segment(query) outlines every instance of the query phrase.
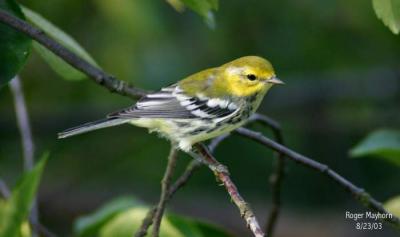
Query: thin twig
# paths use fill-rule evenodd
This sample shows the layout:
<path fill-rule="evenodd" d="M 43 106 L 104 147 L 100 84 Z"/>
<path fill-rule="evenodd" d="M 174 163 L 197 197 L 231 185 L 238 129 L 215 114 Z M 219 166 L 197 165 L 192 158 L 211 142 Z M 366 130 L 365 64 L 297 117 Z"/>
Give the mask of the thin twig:
<path fill-rule="evenodd" d="M 281 199 L 281 189 L 285 172 L 285 156 L 281 153 L 277 153 L 277 157 L 274 171 L 270 177 L 270 183 L 272 192 L 271 196 L 272 200 L 272 205 L 270 209 L 266 224 L 265 229 L 267 236 L 273 236 L 278 217 L 280 213 Z M 277 137 L 277 142 L 283 144 L 283 140 Z"/>
<path fill-rule="evenodd" d="M 275 170 L 270 177 L 270 183 L 272 191 L 272 206 L 269 213 L 265 227 L 265 232 L 267 236 L 273 236 L 273 234 L 277 221 L 280 212 L 281 200 L 281 189 L 282 183 L 284 176 L 285 162 L 283 153 L 276 153 L 277 156 Z M 255 122 L 258 122 L 270 128 L 274 135 L 276 141 L 280 144 L 284 145 L 283 138 L 281 131 L 281 127 L 279 123 L 267 116 L 257 113 L 252 115 L 247 123 L 248 124 Z M 212 140 L 208 148 L 212 151 L 223 141 L 231 135 L 229 134 L 225 134 Z"/>
<path fill-rule="evenodd" d="M 159 235 L 161 221 L 165 208 L 166 204 L 168 200 L 168 194 L 170 187 L 170 185 L 172 178 L 176 165 L 178 151 L 175 146 L 175 144 L 171 144 L 171 148 L 170 153 L 168 157 L 168 162 L 166 170 L 163 178 L 161 183 L 162 187 L 162 189 L 159 202 L 154 216 L 153 221 L 154 222 L 152 236 L 154 237 L 158 237 Z"/>
<path fill-rule="evenodd" d="M 249 206 L 241 196 L 236 186 L 232 181 L 230 177 L 229 173 L 226 168 L 213 157 L 210 153 L 205 146 L 199 143 L 199 144 L 194 145 L 195 150 L 196 150 L 198 155 L 199 155 L 203 158 L 210 168 L 214 173 L 217 179 L 224 185 L 230 196 L 233 201 L 238 208 L 243 219 L 245 220 L 248 227 L 252 232 L 255 237 L 264 237 L 265 235 L 262 230 L 253 212 Z"/>
<path fill-rule="evenodd" d="M 234 131 L 238 134 L 251 139 L 276 151 L 282 154 L 286 157 L 298 163 L 313 169 L 325 175 L 334 181 L 341 186 L 347 191 L 359 202 L 366 207 L 374 211 L 390 216 L 391 214 L 387 212 L 384 208 L 381 203 L 376 200 L 368 193 L 363 189 L 356 186 L 352 183 L 331 169 L 326 165 L 313 160 L 267 138 L 260 133 L 244 128 L 240 128 Z M 400 220 L 392 214 L 392 218 L 384 218 L 383 220 L 397 228 L 400 229 Z"/>
<path fill-rule="evenodd" d="M 272 129 L 272 131 L 281 131 L 281 127 L 279 123 L 275 120 L 265 115 L 259 113 L 255 113 L 249 118 L 249 122 L 253 122 L 255 121 L 259 122 Z"/>
<path fill-rule="evenodd" d="M 139 229 L 134 233 L 134 237 L 143 237 L 147 235 L 147 232 L 149 228 L 153 223 L 153 220 L 157 210 L 157 206 L 155 206 L 148 210 L 148 211 L 145 217 L 142 221 L 142 223 Z"/>
<path fill-rule="evenodd" d="M 10 197 L 11 193 L 7 185 L 4 180 L 0 178 L 0 194 L 4 199 L 8 199 Z"/>
<path fill-rule="evenodd" d="M 178 152 L 173 144 L 171 144 L 171 149 L 168 158 L 168 164 L 161 183 L 162 185 L 162 189 L 158 205 L 155 206 L 149 209 L 139 229 L 134 233 L 134 237 L 141 237 L 146 236 L 149 228 L 154 222 L 155 225 L 153 231 L 153 235 L 159 233 L 159 228 L 166 203 L 172 197 L 173 193 L 171 195 L 171 189 L 174 188 L 176 192 L 183 184 L 179 184 L 175 183 L 175 188 L 172 186 L 170 184 L 174 170 L 176 165 L 177 157 Z"/>
<path fill-rule="evenodd" d="M 272 193 L 271 192 L 272 203 L 267 220 L 265 227 L 265 232 L 267 236 L 273 236 L 278 217 L 280 213 L 281 199 L 281 189 L 285 173 L 285 157 L 282 153 L 276 152 L 277 159 L 274 161 L 276 162 L 274 171 L 270 177 L 270 182 Z M 269 127 L 272 131 L 276 142 L 284 146 L 283 136 L 281 130 L 281 126 L 277 122 L 270 118 L 264 115 L 258 114 L 254 114 L 250 119 L 250 121 L 259 122 L 264 125 Z"/>
<path fill-rule="evenodd" d="M 185 170 L 181 175 L 174 183 L 174 184 L 170 186 L 168 193 L 168 200 L 171 199 L 176 192 L 185 185 L 194 173 L 196 171 L 204 164 L 197 159 L 193 159 L 187 166 Z M 157 206 L 153 206 L 155 207 L 150 208 L 142 222 L 141 226 L 138 230 L 134 235 L 134 237 L 145 237 L 149 228 L 153 224 L 153 220 L 157 210 Z M 210 151 L 213 152 L 219 144 L 229 136 L 229 134 L 226 134 L 213 139 L 209 146 Z"/>
<path fill-rule="evenodd" d="M 179 189 L 184 186 L 196 170 L 197 171 L 203 164 L 196 159 L 193 159 L 187 166 L 184 172 L 183 173 L 175 182 L 170 188 L 169 191 L 168 196 L 169 200 L 178 190 Z M 229 137 L 229 134 L 225 134 L 218 137 L 212 140 L 209 146 L 210 153 L 214 153 L 215 150 L 218 145 L 224 140 Z"/>
<path fill-rule="evenodd" d="M 116 79 L 112 76 L 107 74 L 106 73 L 75 54 L 62 45 L 58 43 L 48 36 L 46 34 L 43 30 L 39 29 L 20 19 L 10 14 L 3 10 L 0 10 L 0 21 L 27 35 L 41 44 L 75 68 L 86 74 L 90 78 L 94 80 L 98 84 L 106 88 L 111 92 L 113 92 L 136 99 L 146 94 L 146 91 L 141 89 L 130 86 L 125 82 Z"/>
<path fill-rule="evenodd" d="M 39 236 L 44 237 L 57 237 L 57 235 L 52 232 L 46 227 L 43 224 L 39 223 L 32 223 L 30 220 L 30 226 L 31 224 L 32 228 L 36 230 L 39 235 Z"/>
<path fill-rule="evenodd" d="M 170 188 L 168 192 L 168 198 L 166 199 L 170 200 L 177 191 L 184 186 L 196 170 L 202 166 L 203 164 L 197 160 L 192 160 L 186 168 L 182 175 L 176 180 L 174 184 L 170 186 Z M 158 206 L 152 206 L 147 213 L 145 218 L 144 218 L 140 227 L 134 235 L 134 237 L 142 237 L 146 236 L 149 227 L 153 224 L 153 220 L 156 213 L 157 207 Z"/>
<path fill-rule="evenodd" d="M 32 169 L 34 165 L 34 152 L 35 148 L 28 114 L 21 81 L 18 75 L 9 83 L 14 100 L 15 110 L 17 121 L 18 128 L 21 136 L 22 148 L 23 152 L 24 170 L 28 171 Z M 37 201 L 37 197 L 34 197 L 32 206 L 29 217 L 30 221 L 34 226 L 38 226 L 39 222 L 39 213 Z M 32 235 L 34 237 L 38 236 L 37 230 L 34 227 Z"/>
<path fill-rule="evenodd" d="M 280 212 L 281 200 L 281 189 L 282 183 L 284 176 L 285 162 L 283 153 L 276 152 L 277 157 L 274 174 L 273 172 L 270 177 L 270 181 L 272 192 L 272 206 L 269 213 L 265 227 L 265 232 L 267 236 L 273 236 L 273 234 L 277 221 Z M 281 131 L 281 127 L 279 123 L 267 116 L 257 113 L 252 115 L 247 124 L 258 122 L 270 128 L 274 135 L 276 141 L 284 146 L 283 137 Z M 219 144 L 230 136 L 230 134 L 224 134 L 212 140 L 209 146 L 210 151 L 213 152 Z"/>
<path fill-rule="evenodd" d="M 183 173 L 175 182 L 170 188 L 168 195 L 168 199 L 171 199 L 174 194 L 187 183 L 188 180 L 190 179 L 194 172 L 198 170 L 203 164 L 200 162 L 196 160 L 192 160 L 187 166 L 184 172 Z"/>
<path fill-rule="evenodd" d="M 17 75 L 9 84 L 14 100 L 15 110 L 17 121 L 18 128 L 20 133 L 23 151 L 23 155 L 24 167 L 25 170 L 31 170 L 34 165 L 34 144 L 31 130 L 30 123 L 24 96 L 20 79 Z"/>
<path fill-rule="evenodd" d="M 185 170 L 179 178 L 175 181 L 173 185 L 170 186 L 168 193 L 168 200 L 171 199 L 174 194 L 181 188 L 185 185 L 194 173 L 196 171 L 204 164 L 196 159 L 193 159 L 187 166 Z M 146 235 L 149 227 L 153 224 L 153 220 L 156 213 L 157 206 L 153 206 L 155 207 L 150 208 L 142 222 L 141 226 L 135 234 L 134 237 L 142 237 Z M 216 138 L 210 143 L 209 148 L 212 153 L 219 144 L 228 137 L 228 134 Z"/>

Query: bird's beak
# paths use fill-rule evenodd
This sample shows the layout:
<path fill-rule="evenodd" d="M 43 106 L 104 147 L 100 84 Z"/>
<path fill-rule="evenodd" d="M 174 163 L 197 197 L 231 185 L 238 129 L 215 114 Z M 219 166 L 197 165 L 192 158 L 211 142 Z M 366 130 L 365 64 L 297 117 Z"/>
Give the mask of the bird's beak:
<path fill-rule="evenodd" d="M 285 84 L 285 83 L 276 77 L 273 77 L 267 80 L 266 81 L 266 82 L 274 84 Z"/>

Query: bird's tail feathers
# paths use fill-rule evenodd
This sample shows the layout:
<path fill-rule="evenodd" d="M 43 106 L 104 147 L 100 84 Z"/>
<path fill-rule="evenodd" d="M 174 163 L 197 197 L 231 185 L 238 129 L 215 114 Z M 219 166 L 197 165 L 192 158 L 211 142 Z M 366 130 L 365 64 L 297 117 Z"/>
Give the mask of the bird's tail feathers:
<path fill-rule="evenodd" d="M 59 139 L 68 137 L 80 134 L 99 129 L 118 125 L 125 123 L 126 123 L 130 120 L 125 119 L 115 118 L 107 118 L 95 121 L 86 123 L 79 126 L 68 129 L 60 133 L 58 133 L 58 137 Z"/>

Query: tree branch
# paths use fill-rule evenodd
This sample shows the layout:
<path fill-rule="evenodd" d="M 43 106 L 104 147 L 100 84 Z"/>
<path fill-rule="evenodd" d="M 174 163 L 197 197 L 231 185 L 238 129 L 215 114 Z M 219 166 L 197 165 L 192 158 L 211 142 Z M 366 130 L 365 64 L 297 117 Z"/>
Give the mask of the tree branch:
<path fill-rule="evenodd" d="M 10 14 L 3 10 L 0 10 L 0 21 L 27 35 L 51 51 L 72 66 L 85 74 L 98 84 L 106 88 L 111 92 L 116 93 L 136 99 L 148 93 L 144 90 L 129 86 L 126 82 L 115 79 L 114 77 L 106 73 L 75 54 L 62 45 L 55 41 L 53 39 L 46 35 L 44 31 L 35 27 L 28 23 Z"/>
<path fill-rule="evenodd" d="M 187 166 L 183 173 L 175 182 L 170 188 L 168 194 L 168 200 L 171 199 L 174 194 L 181 188 L 185 185 L 194 173 L 196 171 L 204 164 L 197 159 L 193 159 Z M 141 226 L 135 234 L 134 237 L 142 237 L 146 236 L 149 227 L 153 224 L 153 220 L 156 212 L 157 206 L 153 206 L 155 207 L 150 208 L 142 222 Z M 230 136 L 230 134 L 225 134 L 213 139 L 209 145 L 209 149 L 212 154 L 219 144 Z"/>
<path fill-rule="evenodd" d="M 271 195 L 272 199 L 272 206 L 269 213 L 265 227 L 265 231 L 268 236 L 273 236 L 274 231 L 280 211 L 281 201 L 281 189 L 285 172 L 285 157 L 282 153 L 276 152 L 276 158 L 275 171 L 271 174 L 270 178 L 270 182 L 272 193 Z M 269 127 L 272 131 L 276 142 L 284 146 L 283 134 L 282 136 L 281 127 L 277 122 L 270 118 L 264 115 L 258 114 L 254 114 L 250 119 L 250 121 L 259 122 L 264 125 Z"/>
<path fill-rule="evenodd" d="M 283 153 L 276 153 L 277 156 L 275 170 L 271 175 L 269 180 L 271 185 L 272 193 L 272 206 L 269 212 L 265 228 L 265 232 L 267 236 L 272 236 L 276 225 L 280 210 L 281 202 L 281 189 L 282 183 L 284 176 L 285 162 Z M 257 113 L 252 115 L 247 123 L 248 124 L 255 122 L 258 122 L 263 125 L 271 129 L 274 135 L 276 141 L 280 144 L 284 144 L 280 124 L 267 116 Z M 221 142 L 230 136 L 230 134 L 225 134 L 212 140 L 209 146 L 210 150 L 214 150 Z"/>
<path fill-rule="evenodd" d="M 170 185 L 174 171 L 176 166 L 178 150 L 175 148 L 175 144 L 171 143 L 171 148 L 170 153 L 168 157 L 168 162 L 166 170 L 163 178 L 161 183 L 162 187 L 162 190 L 160 198 L 153 220 L 154 223 L 152 236 L 154 237 L 158 237 L 159 235 L 160 226 L 165 207 L 168 200 L 169 195 L 168 194 L 170 187 Z"/>
<path fill-rule="evenodd" d="M 157 210 L 157 206 L 154 206 L 150 209 L 149 209 L 145 217 L 142 221 L 142 223 L 139 229 L 134 233 L 134 237 L 143 237 L 147 235 L 148 228 L 153 224 L 153 220 Z"/>
<path fill-rule="evenodd" d="M 179 178 L 175 181 L 173 185 L 170 186 L 168 193 L 168 200 L 170 200 L 175 193 L 186 184 L 191 177 L 203 164 L 199 161 L 197 159 L 193 159 L 187 166 L 185 170 Z M 134 235 L 134 237 L 142 237 L 146 236 L 149 227 L 153 224 L 153 220 L 157 210 L 157 206 L 153 206 L 155 207 L 150 208 L 142 222 L 142 225 Z M 210 151 L 213 152 L 217 146 L 221 142 L 229 136 L 229 133 L 216 138 L 212 141 L 209 147 Z"/>
<path fill-rule="evenodd" d="M 57 235 L 52 232 L 46 227 L 40 223 L 32 223 L 30 220 L 30 226 L 31 224 L 32 228 L 36 230 L 39 235 L 39 236 L 44 237 L 57 237 Z"/>
<path fill-rule="evenodd" d="M 282 183 L 284 176 L 285 163 L 284 156 L 282 153 L 277 152 L 277 157 L 275 169 L 274 173 L 270 177 L 270 181 L 272 192 L 272 206 L 267 219 L 265 230 L 266 236 L 272 236 L 274 231 L 279 214 L 280 210 L 281 202 L 281 189 Z M 267 116 L 257 113 L 252 115 L 247 123 L 248 124 L 255 122 L 258 122 L 265 126 L 269 127 L 272 131 L 277 142 L 283 145 L 284 144 L 281 129 L 279 123 Z M 212 140 L 208 148 L 213 152 L 220 143 L 230 136 L 230 134 L 224 134 Z"/>
<path fill-rule="evenodd" d="M 230 196 L 233 201 L 238 208 L 242 217 L 246 222 L 248 227 L 252 232 L 255 237 L 264 237 L 265 235 L 261 229 L 257 220 L 253 212 L 249 206 L 241 196 L 236 186 L 232 181 L 230 177 L 229 173 L 224 166 L 215 159 L 210 153 L 205 146 L 199 143 L 199 144 L 194 145 L 194 150 L 195 148 L 197 154 L 203 158 L 208 166 L 214 173 L 217 179 L 224 185 Z"/>
<path fill-rule="evenodd" d="M 31 170 L 34 165 L 34 144 L 31 130 L 30 123 L 24 96 L 23 92 L 20 78 L 17 76 L 9 83 L 12 94 L 14 98 L 15 112 L 16 115 L 18 128 L 21 136 L 22 148 L 23 152 L 24 170 Z"/>
<path fill-rule="evenodd" d="M 44 46 L 75 68 L 89 76 L 93 81 L 115 93 L 133 98 L 137 98 L 146 94 L 145 90 L 139 89 L 128 85 L 124 82 L 116 79 L 112 76 L 107 74 L 100 69 L 92 65 L 55 41 L 46 35 L 43 31 L 0 9 L 0 21 L 25 34 Z M 281 145 L 266 138 L 260 134 L 244 128 L 241 128 L 235 131 L 241 135 L 256 141 L 281 153 L 287 157 L 299 163 L 314 169 L 326 175 L 342 186 L 348 191 L 359 201 L 365 206 L 381 213 L 387 213 L 380 203 L 374 199 L 367 193 L 339 175 L 327 166 L 299 154 Z M 389 220 L 385 219 L 387 222 L 392 223 L 395 227 L 399 228 L 400 224 L 399 218 L 394 217 Z M 185 176 L 190 178 L 190 175 Z"/>
<path fill-rule="evenodd" d="M 187 183 L 188 180 L 192 177 L 193 173 L 199 169 L 203 164 L 200 162 L 196 160 L 192 160 L 186 168 L 182 175 L 180 176 L 170 188 L 168 195 L 168 199 L 171 199 L 174 194 Z"/>
<path fill-rule="evenodd" d="M 271 140 L 264 136 L 260 133 L 244 128 L 240 128 L 234 131 L 240 135 L 253 140 L 282 154 L 286 157 L 296 162 L 305 166 L 313 169 L 325 175 L 334 181 L 341 186 L 355 198 L 359 202 L 366 207 L 374 211 L 384 214 L 390 214 L 383 207 L 381 203 L 376 200 L 368 193 L 363 189 L 356 186 L 352 183 L 331 169 L 326 165 L 318 162 L 300 154 L 286 147 Z M 400 229 L 400 221 L 394 214 L 392 218 L 386 218 L 383 220 L 397 228 Z"/>
<path fill-rule="evenodd" d="M 270 210 L 265 228 L 265 233 L 266 231 L 267 236 L 273 236 L 278 217 L 280 213 L 281 199 L 281 189 L 285 172 L 285 156 L 281 153 L 277 153 L 277 157 L 275 167 L 275 171 L 271 174 L 270 178 L 270 182 L 272 193 L 271 195 L 272 199 L 272 206 Z M 280 135 L 276 137 L 276 142 L 283 144 L 283 140 Z"/>
<path fill-rule="evenodd" d="M 200 166 L 196 162 L 192 162 L 187 166 L 186 171 L 172 186 L 170 184 L 172 177 L 176 164 L 178 151 L 175 149 L 173 144 L 171 144 L 171 150 L 168 159 L 167 169 L 166 170 L 162 182 L 162 191 L 158 205 L 150 208 L 142 222 L 142 224 L 138 230 L 134 233 L 134 237 L 142 237 L 146 236 L 149 227 L 153 224 L 160 226 L 161 221 L 163 212 L 165 208 L 166 204 L 172 197 L 176 191 L 184 185 L 191 176 L 195 169 L 196 169 Z M 153 235 L 159 232 L 158 228 L 153 230 Z"/>
<path fill-rule="evenodd" d="M 203 165 L 202 163 L 196 160 L 192 160 L 186 168 L 183 174 L 176 180 L 174 184 L 170 186 L 168 193 L 167 200 L 170 200 L 172 197 L 180 188 L 184 186 L 191 177 L 195 171 Z M 157 210 L 157 206 L 152 206 L 154 207 L 150 208 L 142 222 L 142 224 L 140 227 L 134 235 L 134 237 L 142 237 L 146 236 L 149 227 L 153 224 L 153 220 Z"/>
<path fill-rule="evenodd" d="M 184 186 L 191 177 L 195 171 L 197 171 L 203 164 L 196 159 L 193 159 L 187 166 L 185 170 L 181 176 L 176 180 L 174 184 L 170 187 L 168 195 L 169 195 L 169 199 L 182 187 Z M 229 137 L 229 134 L 226 134 L 213 139 L 209 146 L 210 153 L 214 153 L 215 150 L 218 145 L 224 140 Z"/>

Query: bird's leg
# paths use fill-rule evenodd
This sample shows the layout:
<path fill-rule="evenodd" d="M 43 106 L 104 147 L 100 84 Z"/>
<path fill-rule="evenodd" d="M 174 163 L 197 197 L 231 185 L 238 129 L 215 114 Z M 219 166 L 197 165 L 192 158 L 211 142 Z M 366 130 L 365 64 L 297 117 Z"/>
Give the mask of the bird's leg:
<path fill-rule="evenodd" d="M 192 151 L 189 152 L 190 155 L 195 158 L 202 163 L 208 166 L 213 172 L 230 174 L 227 168 L 227 167 L 218 162 L 215 158 L 209 155 L 210 153 L 208 149 L 205 145 L 201 143 L 196 143 L 198 144 L 193 145 Z"/>

